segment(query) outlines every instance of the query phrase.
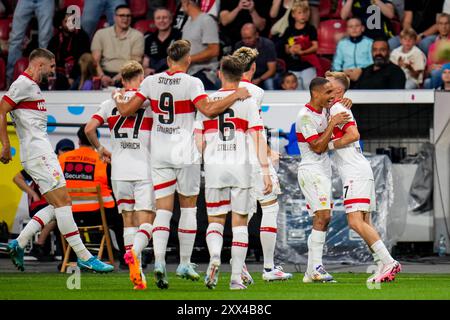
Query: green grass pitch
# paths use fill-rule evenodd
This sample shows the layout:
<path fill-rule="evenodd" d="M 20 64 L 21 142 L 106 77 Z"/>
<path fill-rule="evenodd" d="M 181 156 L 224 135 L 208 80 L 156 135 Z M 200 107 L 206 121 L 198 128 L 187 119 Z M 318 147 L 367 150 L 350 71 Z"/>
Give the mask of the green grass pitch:
<path fill-rule="evenodd" d="M 204 286 L 203 281 L 195 282 L 176 278 L 174 273 L 169 273 L 169 290 L 161 290 L 155 286 L 151 274 L 147 273 L 148 287 L 146 291 L 134 291 L 126 273 L 99 274 L 81 273 L 81 289 L 68 290 L 66 284 L 69 274 L 9 273 L 0 275 L 0 299 L 55 299 L 112 300 L 116 299 L 137 300 L 143 299 L 158 300 L 195 300 L 199 299 L 208 300 L 279 300 L 331 300 L 335 299 L 354 300 L 399 300 L 406 299 L 437 300 L 450 300 L 450 274 L 398 274 L 395 282 L 382 284 L 380 289 L 368 289 L 365 282 L 368 274 L 337 273 L 333 274 L 338 283 L 323 284 L 319 283 L 305 284 L 301 282 L 303 274 L 295 273 L 294 278 L 288 281 L 267 283 L 262 280 L 260 273 L 252 273 L 255 283 L 246 290 L 236 292 L 228 290 L 229 273 L 221 273 L 218 286 L 215 290 L 209 290 Z"/>

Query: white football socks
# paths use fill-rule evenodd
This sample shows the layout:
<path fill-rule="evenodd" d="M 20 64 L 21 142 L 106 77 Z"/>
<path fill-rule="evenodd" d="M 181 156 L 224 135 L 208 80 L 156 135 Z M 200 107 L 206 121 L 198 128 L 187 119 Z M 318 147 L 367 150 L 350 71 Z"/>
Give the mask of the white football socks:
<path fill-rule="evenodd" d="M 245 260 L 248 248 L 248 226 L 239 226 L 237 227 L 233 227 L 232 230 L 233 235 L 231 252 L 232 264 L 232 270 L 231 281 L 241 282 L 241 275 Z"/>
<path fill-rule="evenodd" d="M 55 208 L 55 215 L 57 222 L 58 227 L 61 233 L 79 258 L 86 261 L 92 257 L 92 255 L 86 248 L 82 241 L 79 233 L 78 228 L 73 218 L 71 206 L 63 206 L 65 207 Z"/>
<path fill-rule="evenodd" d="M 217 223 L 209 223 L 206 233 L 206 240 L 210 256 L 210 261 L 221 262 L 221 254 L 223 243 L 223 237 L 224 225 Z"/>
<path fill-rule="evenodd" d="M 134 251 L 137 256 L 140 256 L 143 250 L 148 244 L 152 236 L 152 231 L 153 227 L 152 224 L 148 223 L 144 223 L 140 225 L 139 229 L 134 237 L 133 248 Z"/>
<path fill-rule="evenodd" d="M 133 246 L 134 238 L 138 229 L 137 227 L 124 227 L 123 231 L 124 245 L 125 251 L 129 251 L 132 247 Z"/>
<path fill-rule="evenodd" d="M 155 263 L 161 263 L 165 264 L 165 255 L 168 241 L 170 233 L 170 224 L 171 218 L 173 213 L 167 210 L 160 209 L 156 211 L 156 216 L 153 225 L 153 243 L 155 258 Z"/>
<path fill-rule="evenodd" d="M 308 268 L 307 272 L 311 272 L 316 269 L 319 265 L 323 265 L 322 261 L 323 249 L 325 241 L 326 236 L 326 232 L 312 229 L 311 233 L 308 239 Z"/>
<path fill-rule="evenodd" d="M 192 208 L 180 208 L 180 217 L 178 229 L 178 233 L 180 248 L 180 264 L 189 264 L 190 262 L 195 240 L 197 229 L 197 216 L 196 218 L 197 211 L 197 207 Z"/>
<path fill-rule="evenodd" d="M 260 238 L 263 252 L 264 260 L 264 268 L 273 270 L 274 266 L 274 255 L 276 243 L 277 233 L 277 216 L 279 211 L 279 207 L 278 202 L 269 206 L 262 206 L 262 218 L 260 230 Z"/>
<path fill-rule="evenodd" d="M 379 258 L 383 264 L 384 265 L 386 265 L 392 263 L 394 260 L 387 249 L 382 240 L 377 240 L 371 247 L 371 248 L 373 251 Z"/>
<path fill-rule="evenodd" d="M 47 224 L 54 219 L 55 215 L 54 206 L 48 205 L 35 214 L 31 220 L 30 220 L 17 238 L 18 243 L 21 248 L 24 248 L 34 235 L 41 230 Z"/>

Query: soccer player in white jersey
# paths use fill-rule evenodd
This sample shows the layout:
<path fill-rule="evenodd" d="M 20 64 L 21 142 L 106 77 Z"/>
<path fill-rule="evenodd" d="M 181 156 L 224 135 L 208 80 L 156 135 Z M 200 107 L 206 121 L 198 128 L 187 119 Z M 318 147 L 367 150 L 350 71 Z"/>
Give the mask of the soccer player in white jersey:
<path fill-rule="evenodd" d="M 152 225 L 155 217 L 154 208 L 154 194 L 150 166 L 150 142 L 153 119 L 152 111 L 144 105 L 133 115 L 126 117 L 121 116 L 118 111 L 114 100 L 110 99 L 102 103 L 97 111 L 86 125 L 85 131 L 89 139 L 101 157 L 111 162 L 112 168 L 111 177 L 113 190 L 119 210 L 122 215 L 124 226 L 123 234 L 126 253 L 124 259 L 129 264 L 130 278 L 136 290 L 144 290 L 147 286 L 146 279 L 141 267 L 141 252 L 149 243 L 152 233 Z M 144 77 L 144 71 L 141 65 L 135 61 L 130 61 L 122 66 L 121 71 L 122 82 L 125 90 L 125 99 L 133 98 Z M 103 123 L 107 123 L 111 132 L 112 153 L 101 145 L 95 132 Z"/>
<path fill-rule="evenodd" d="M 228 211 L 232 211 L 232 230 L 233 234 L 231 254 L 232 260 L 231 264 L 232 270 L 230 285 L 230 289 L 238 290 L 247 288 L 242 279 L 241 275 L 248 247 L 248 238 L 247 215 L 255 209 L 256 201 L 252 179 L 253 173 L 250 152 L 254 152 L 261 164 L 264 186 L 262 193 L 269 194 L 272 190 L 272 185 L 267 154 L 267 144 L 262 132 L 264 128 L 255 98 L 249 98 L 244 100 L 237 101 L 221 114 L 211 119 L 201 113 L 197 113 L 196 129 L 196 143 L 203 152 L 205 175 L 205 194 L 209 225 L 207 231 L 206 239 L 210 256 L 210 261 L 205 280 L 206 286 L 211 289 L 215 288 L 217 284 L 223 240 L 223 231 Z M 236 56 L 226 56 L 221 60 L 220 77 L 223 88 L 209 97 L 214 100 L 220 100 L 233 93 L 239 86 L 243 71 L 243 62 Z M 248 142 L 250 138 L 254 139 L 255 148 L 251 148 Z"/>
<path fill-rule="evenodd" d="M 378 266 L 378 270 L 366 281 L 371 282 L 386 282 L 394 280 L 397 273 L 401 271 L 401 265 L 396 261 L 391 256 L 375 228 L 371 225 L 370 213 L 376 210 L 376 204 L 374 178 L 372 170 L 369 161 L 365 158 L 360 149 L 359 140 L 360 136 L 356 122 L 351 111 L 345 108 L 341 103 L 338 102 L 333 104 L 330 110 L 330 115 L 332 116 L 340 112 L 346 112 L 351 116 L 351 120 L 344 125 L 339 125 L 334 128 L 332 139 L 328 146 L 329 150 L 334 150 L 331 158 L 336 164 L 343 184 L 344 200 L 344 205 L 347 215 L 349 227 L 359 234 L 367 244 L 373 255 L 374 259 Z M 349 86 L 350 82 L 347 76 L 341 72 L 327 72 L 326 77 L 331 83 L 334 89 L 335 98 L 342 98 Z"/>
<path fill-rule="evenodd" d="M 71 206 L 71 200 L 66 188 L 65 178 L 47 135 L 47 112 L 44 98 L 38 84 L 46 79 L 55 72 L 55 55 L 48 50 L 40 48 L 32 51 L 29 57 L 29 67 L 12 84 L 0 103 L 0 138 L 2 145 L 0 161 L 5 164 L 12 160 L 10 143 L 7 131 L 7 113 L 9 112 L 15 125 L 20 144 L 20 158 L 23 167 L 38 185 L 41 193 L 50 205 L 38 212 L 26 226 L 17 239 L 12 241 L 8 246 L 9 253 L 13 262 L 19 270 L 24 271 L 23 250 L 29 240 L 47 224 L 56 218 L 58 228 L 78 257 L 77 263 L 80 268 L 92 270 L 99 272 L 112 272 L 114 267 L 101 261 L 87 250 L 82 241 L 76 224 L 73 218 Z"/>
<path fill-rule="evenodd" d="M 301 161 L 298 168 L 298 178 L 300 187 L 307 203 L 307 209 L 313 217 L 313 227 L 308 240 L 308 265 L 302 282 L 333 282 L 333 277 L 325 269 L 322 262 L 323 248 L 326 236 L 326 232 L 331 216 L 331 164 L 327 149 L 335 126 L 350 121 L 350 116 L 344 112 L 334 115 L 328 123 L 326 109 L 331 107 L 331 103 L 334 99 L 334 92 L 331 83 L 324 78 L 318 77 L 311 81 L 310 88 L 311 100 L 299 112 L 296 123 L 296 130 L 298 143 L 301 155 Z"/>
<path fill-rule="evenodd" d="M 278 196 L 281 192 L 278 178 L 274 167 L 269 157 L 269 170 L 273 185 L 272 192 L 267 195 L 263 194 L 264 185 L 261 165 L 257 163 L 253 166 L 254 170 L 256 196 L 261 206 L 262 212 L 262 217 L 260 229 L 260 237 L 264 260 L 264 268 L 262 278 L 267 281 L 282 280 L 286 280 L 292 278 L 292 274 L 284 272 L 281 266 L 275 266 L 274 261 L 274 256 L 277 234 L 277 216 L 279 211 Z M 241 47 L 232 54 L 239 58 L 245 66 L 243 76 L 239 85 L 241 87 L 246 87 L 256 101 L 260 112 L 265 91 L 251 82 L 256 70 L 256 60 L 259 54 L 257 50 L 247 47 Z M 248 272 L 246 266 L 244 265 L 243 275 L 244 279 L 244 283 L 250 283 L 251 276 Z M 269 156 L 275 154 L 275 152 L 268 147 Z M 253 212 L 248 215 L 248 221 L 252 219 Z M 263 134 L 266 139 L 265 131 L 264 130 Z"/>
<path fill-rule="evenodd" d="M 162 289 L 168 288 L 168 282 L 165 264 L 165 256 L 170 230 L 170 221 L 172 216 L 175 190 L 178 192 L 181 212 L 178 233 L 180 244 L 180 263 L 176 271 L 177 276 L 193 280 L 199 280 L 199 275 L 194 271 L 194 266 L 190 261 L 197 229 L 196 212 L 196 203 L 200 188 L 200 155 L 195 145 L 194 138 L 194 124 L 196 108 L 208 116 L 214 116 L 222 112 L 233 103 L 239 99 L 249 97 L 248 90 L 242 88 L 222 101 L 209 101 L 202 84 L 199 79 L 186 74 L 190 64 L 190 43 L 185 40 L 177 40 L 168 49 L 168 71 L 147 77 L 142 83 L 136 95 L 126 103 L 118 93 L 115 98 L 119 112 L 124 116 L 128 116 L 140 108 L 145 101 L 149 98 L 154 117 L 154 125 L 152 130 L 151 159 L 151 168 L 156 200 L 156 216 L 153 226 L 153 244 L 155 256 L 155 266 L 154 273 L 157 286 Z"/>

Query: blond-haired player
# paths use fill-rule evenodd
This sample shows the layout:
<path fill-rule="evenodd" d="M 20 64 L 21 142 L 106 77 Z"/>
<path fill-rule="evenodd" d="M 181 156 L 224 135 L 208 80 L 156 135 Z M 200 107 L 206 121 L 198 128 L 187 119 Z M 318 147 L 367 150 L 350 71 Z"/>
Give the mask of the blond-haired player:
<path fill-rule="evenodd" d="M 191 46 L 187 40 L 177 40 L 167 49 L 169 70 L 146 78 L 142 83 L 136 95 L 128 101 L 124 101 L 120 93 L 115 96 L 116 104 L 121 115 L 126 116 L 132 114 L 137 110 L 149 99 L 153 114 L 151 172 L 154 185 L 157 211 L 153 226 L 153 242 L 155 257 L 155 268 L 154 273 L 157 286 L 162 289 L 168 288 L 168 282 L 165 264 L 165 256 L 170 230 L 170 222 L 173 211 L 175 190 L 179 196 L 181 214 L 178 229 L 178 234 L 180 242 L 180 263 L 176 271 L 177 276 L 193 280 L 200 278 L 190 261 L 197 231 L 196 204 L 200 188 L 200 155 L 195 145 L 194 138 L 194 123 L 196 109 L 209 116 L 214 116 L 222 112 L 233 103 L 239 99 L 247 98 L 249 95 L 247 89 L 240 89 L 226 99 L 219 101 L 209 101 L 202 83 L 199 79 L 186 74 L 191 62 L 190 52 Z"/>
<path fill-rule="evenodd" d="M 39 84 L 55 73 L 55 55 L 46 49 L 39 48 L 32 51 L 29 57 L 29 66 L 11 85 L 8 91 L 3 97 L 0 103 L 0 138 L 2 145 L 0 162 L 6 164 L 12 160 L 10 143 L 7 131 L 7 121 L 6 116 L 9 112 L 14 123 L 20 144 L 20 157 L 22 165 L 25 170 L 37 184 L 41 193 L 49 203 L 47 207 L 38 212 L 26 226 L 17 239 L 12 241 L 8 246 L 9 253 L 13 262 L 19 270 L 24 271 L 23 250 L 28 241 L 47 224 L 54 219 L 56 219 L 59 230 L 78 257 L 77 263 L 80 268 L 100 272 L 112 272 L 114 267 L 101 261 L 87 250 L 81 239 L 78 228 L 73 218 L 71 204 L 71 199 L 67 190 L 64 175 L 47 134 L 47 111 L 44 97 L 40 88 Z"/>
<path fill-rule="evenodd" d="M 275 266 L 274 261 L 274 256 L 277 234 L 277 216 L 279 211 L 278 196 L 281 192 L 278 178 L 270 157 L 274 155 L 278 158 L 278 155 L 268 147 L 269 163 L 269 171 L 273 185 L 272 192 L 266 195 L 262 192 L 264 188 L 263 171 L 258 161 L 254 159 L 253 173 L 255 180 L 255 188 L 257 199 L 261 205 L 262 213 L 262 217 L 260 229 L 260 239 L 263 252 L 264 262 L 262 278 L 267 281 L 282 280 L 286 280 L 292 278 L 292 274 L 284 272 L 281 266 Z M 251 82 L 256 70 L 256 60 L 259 54 L 257 50 L 249 47 L 241 47 L 232 54 L 240 59 L 243 64 L 244 72 L 241 80 L 239 86 L 247 88 L 257 103 L 258 108 L 260 113 L 265 91 Z M 251 283 L 251 276 L 244 264 L 243 277 L 246 283 Z M 265 131 L 262 131 L 265 141 L 267 141 Z M 253 211 L 249 216 L 248 220 L 252 219 Z"/>
<path fill-rule="evenodd" d="M 101 104 L 98 110 L 87 123 L 85 131 L 89 139 L 102 158 L 106 159 L 112 163 L 111 178 L 113 190 L 117 203 L 119 211 L 122 215 L 124 226 L 123 236 L 126 253 L 124 257 L 129 266 L 131 280 L 135 289 L 143 289 L 147 287 L 146 280 L 141 268 L 140 257 L 142 251 L 148 244 L 151 238 L 154 218 L 154 194 L 150 168 L 150 144 L 153 119 L 152 111 L 144 105 L 132 115 L 124 117 L 119 114 L 114 100 L 108 99 Z M 120 72 L 125 92 L 124 99 L 129 99 L 134 96 L 144 77 L 144 71 L 141 65 L 135 61 L 130 61 L 123 65 Z M 112 153 L 100 144 L 95 130 L 104 123 L 108 124 L 111 134 Z"/>
<path fill-rule="evenodd" d="M 356 122 L 351 111 L 346 108 L 341 103 L 337 102 L 332 105 L 330 112 L 331 117 L 341 112 L 346 112 L 351 116 L 351 120 L 345 124 L 336 126 L 333 131 L 332 141 L 328 145 L 328 150 L 334 150 L 332 159 L 336 164 L 343 184 L 344 200 L 344 205 L 347 215 L 349 227 L 359 234 L 364 240 L 373 254 L 374 259 L 378 266 L 378 270 L 366 281 L 371 282 L 384 282 L 394 280 L 397 273 L 401 271 L 401 265 L 393 259 L 377 232 L 370 222 L 370 212 L 376 210 L 375 188 L 373 172 L 369 162 L 362 153 L 359 143 L 360 136 Z M 346 91 L 349 87 L 350 81 L 344 73 L 340 72 L 327 72 L 325 76 L 331 83 L 334 89 L 335 98 L 339 99 L 343 97 Z"/>
<path fill-rule="evenodd" d="M 233 234 L 231 254 L 232 258 L 232 271 L 230 285 L 230 289 L 234 290 L 247 289 L 243 281 L 241 275 L 248 247 L 248 240 L 247 215 L 255 209 L 256 202 L 252 180 L 252 164 L 250 160 L 250 153 L 254 152 L 262 168 L 263 194 L 268 194 L 272 191 L 272 187 L 267 156 L 267 143 L 262 133 L 264 129 L 256 101 L 252 97 L 234 103 L 217 117 L 211 118 L 200 113 L 197 114 L 196 130 L 199 136 L 198 145 L 203 152 L 205 175 L 205 194 L 209 225 L 207 231 L 206 239 L 210 255 L 210 261 L 205 280 L 206 286 L 211 289 L 217 285 L 221 254 L 223 242 L 223 231 L 228 211 L 232 211 L 232 230 Z M 234 93 L 238 89 L 243 71 L 243 65 L 239 57 L 227 56 L 221 60 L 220 77 L 222 84 L 222 88 L 210 96 L 211 99 L 219 101 Z M 248 139 L 253 139 L 256 148 L 251 148 Z"/>

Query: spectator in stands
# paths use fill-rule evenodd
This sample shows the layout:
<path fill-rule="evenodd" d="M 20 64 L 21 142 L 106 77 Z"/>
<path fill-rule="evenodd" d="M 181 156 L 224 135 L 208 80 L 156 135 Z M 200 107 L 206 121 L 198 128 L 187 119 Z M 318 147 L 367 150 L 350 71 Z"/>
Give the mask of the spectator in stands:
<path fill-rule="evenodd" d="M 355 68 L 364 68 L 373 63 L 371 51 L 373 40 L 363 35 L 364 27 L 361 20 L 357 17 L 347 19 L 347 32 L 348 36 L 340 40 L 337 45 L 336 52 L 333 59 L 332 68 L 335 71 L 342 71 L 346 73 L 352 73 Z"/>
<path fill-rule="evenodd" d="M 223 36 L 227 39 L 225 42 L 229 42 L 232 46 L 240 40 L 240 31 L 243 25 L 250 22 L 254 24 L 259 32 L 263 35 L 267 35 L 267 31 L 269 24 L 268 20 L 271 2 L 266 0 L 227 0 L 221 2 L 220 9 L 219 18 L 222 29 Z"/>
<path fill-rule="evenodd" d="M 450 91 L 450 63 L 446 63 L 448 64 L 443 65 L 441 71 L 441 77 L 442 83 L 437 89 L 439 90 Z"/>
<path fill-rule="evenodd" d="M 206 90 L 213 90 L 217 89 L 217 84 L 218 79 L 216 73 L 218 65 L 219 47 L 219 43 L 218 26 L 215 20 L 207 14 L 203 13 L 200 9 L 198 0 L 182 0 L 183 9 L 189 17 L 183 28 L 182 35 L 182 39 L 188 40 L 191 44 L 191 64 L 188 70 L 189 74 L 202 80 Z"/>
<path fill-rule="evenodd" d="M 272 3 L 269 14 L 271 18 L 275 21 L 277 21 L 282 18 L 291 7 L 294 1 L 295 0 L 273 0 Z"/>
<path fill-rule="evenodd" d="M 84 123 L 77 132 L 79 148 L 65 153 L 58 158 L 66 180 L 67 188 L 90 188 L 100 185 L 105 211 L 105 213 L 108 224 L 114 232 L 119 250 L 119 259 L 122 265 L 126 265 L 123 259 L 125 252 L 123 238 L 123 222 L 113 197 L 110 177 L 111 171 L 111 165 L 103 162 L 86 136 L 84 129 L 86 125 Z M 74 213 L 74 218 L 78 226 L 89 225 L 96 225 L 101 224 L 100 209 L 98 202 L 82 201 L 72 201 L 72 209 Z M 97 137 L 99 133 L 97 129 Z"/>
<path fill-rule="evenodd" d="M 40 192 L 38 186 L 28 174 L 25 170 L 22 170 L 14 176 L 13 181 L 17 186 L 20 189 L 28 195 L 28 205 L 29 217 L 32 218 L 38 212 L 48 206 L 47 202 Z M 54 259 L 50 256 L 48 250 L 45 249 L 45 245 L 50 232 L 54 230 L 56 226 L 56 221 L 54 220 L 45 225 L 40 232 L 38 239 L 32 246 L 30 254 L 38 259 L 38 261 L 50 261 Z M 74 143 L 69 139 L 62 139 L 56 144 L 55 152 L 58 157 L 64 153 L 75 149 Z"/>
<path fill-rule="evenodd" d="M 423 81 L 423 76 L 426 64 L 426 57 L 422 51 L 415 45 L 417 37 L 417 33 L 411 28 L 401 30 L 400 37 L 401 46 L 393 50 L 390 55 L 390 61 L 402 68 L 403 72 L 405 73 L 406 79 L 405 89 L 415 89 L 419 88 Z"/>
<path fill-rule="evenodd" d="M 320 68 L 319 60 L 316 54 L 318 48 L 317 33 L 315 27 L 309 24 L 309 6 L 307 2 L 294 2 L 291 13 L 295 21 L 294 25 L 288 27 L 283 36 L 282 40 L 285 47 L 285 51 L 287 55 L 286 59 L 286 63 L 288 70 L 296 75 L 299 83 L 298 90 L 307 90 L 311 81 L 317 74 L 316 68 Z"/>
<path fill-rule="evenodd" d="M 427 56 L 429 47 L 435 40 L 438 27 L 436 22 L 437 14 L 442 12 L 444 0 L 435 0 L 431 1 L 427 0 L 409 0 L 405 2 L 403 23 L 402 24 L 402 29 L 413 28 L 418 34 L 418 46 Z M 389 43 L 391 50 L 392 50 L 400 46 L 399 36 L 390 39 Z"/>
<path fill-rule="evenodd" d="M 320 5 L 320 0 L 308 0 L 308 2 L 310 9 L 310 22 L 316 29 L 319 27 L 320 19 L 319 7 Z"/>
<path fill-rule="evenodd" d="M 427 64 L 427 73 L 431 78 L 426 79 L 424 84 L 424 88 L 429 89 L 438 87 L 440 82 L 441 76 L 441 68 L 444 63 L 450 62 L 450 60 L 446 61 L 440 60 L 437 56 L 437 48 L 440 42 L 450 40 L 450 15 L 446 13 L 440 13 L 437 17 L 438 34 L 435 42 L 431 44 L 428 51 Z"/>
<path fill-rule="evenodd" d="M 38 28 L 39 48 L 47 48 L 49 42 L 52 36 L 53 28 L 52 20 L 54 15 L 55 8 L 55 4 L 54 0 L 42 0 L 38 1 L 30 0 L 20 0 L 18 2 L 13 15 L 12 28 L 9 39 L 9 46 L 7 64 L 7 78 L 8 86 L 13 80 L 13 75 L 15 63 L 22 55 L 22 44 L 30 21 L 35 14 L 38 22 Z"/>
<path fill-rule="evenodd" d="M 276 71 L 276 53 L 274 43 L 269 39 L 264 37 L 260 37 L 255 25 L 251 23 L 247 23 L 242 27 L 241 34 L 242 40 L 237 43 L 234 49 L 235 50 L 243 46 L 258 49 L 259 54 L 256 60 L 256 70 L 252 82 L 253 83 L 267 90 L 274 90 L 274 78 Z"/>
<path fill-rule="evenodd" d="M 91 46 L 91 50 L 97 65 L 97 70 L 98 74 L 101 78 L 102 84 L 105 87 L 116 84 L 120 86 L 120 69 L 123 64 L 130 60 L 135 60 L 142 63 L 144 51 L 144 37 L 142 33 L 137 30 L 130 27 L 131 23 L 131 11 L 128 5 L 121 5 L 116 8 L 114 20 L 115 24 L 110 27 L 98 30 L 95 34 Z"/>
<path fill-rule="evenodd" d="M 172 28 L 172 19 L 173 21 L 172 13 L 167 8 L 159 7 L 154 12 L 154 19 L 157 30 L 156 32 L 149 34 L 145 37 L 145 46 L 144 53 L 145 53 L 143 65 L 145 72 L 145 76 L 152 74 L 161 72 L 167 69 L 167 48 L 175 41 L 181 39 L 181 33 L 179 30 Z"/>
<path fill-rule="evenodd" d="M 218 19 L 220 6 L 220 0 L 201 0 L 200 7 L 202 12 L 206 13 L 215 18 L 216 19 Z M 188 17 L 183 10 L 181 2 L 180 2 L 177 7 L 175 15 L 175 19 L 173 19 L 173 28 L 178 30 L 181 32 L 188 18 Z M 226 1 L 228 0 L 224 0 L 222 1 Z"/>
<path fill-rule="evenodd" d="M 298 81 L 296 75 L 291 72 L 287 72 L 283 74 L 281 82 L 281 88 L 284 90 L 297 90 L 298 86 Z"/>
<path fill-rule="evenodd" d="M 109 25 L 111 26 L 116 23 L 115 18 L 116 8 L 120 5 L 125 5 L 127 1 L 123 0 L 84 0 L 84 4 L 81 19 L 81 24 L 82 28 L 86 31 L 91 39 L 97 28 L 100 19 L 102 15 L 106 15 L 107 20 Z"/>
<path fill-rule="evenodd" d="M 63 81 L 67 79 L 69 86 L 80 76 L 80 69 L 78 65 L 78 62 L 82 54 L 89 51 L 90 41 L 89 37 L 83 29 L 76 29 L 75 24 L 70 21 L 74 18 L 73 14 L 67 13 L 67 8 L 64 8 L 56 13 L 54 21 L 56 32 L 50 41 L 47 49 L 55 54 L 56 68 L 56 78 L 57 86 L 62 80 L 60 79 L 65 78 Z"/>
<path fill-rule="evenodd" d="M 71 89 L 74 90 L 98 90 L 101 86 L 97 71 L 97 66 L 96 62 L 91 53 L 84 53 L 80 58 L 78 63 L 80 70 L 80 75 L 73 85 Z"/>
<path fill-rule="evenodd" d="M 362 69 L 355 69 L 355 72 L 351 75 L 350 79 L 357 83 L 352 83 L 352 87 L 355 89 L 404 89 L 406 80 L 403 70 L 398 66 L 390 62 L 389 46 L 387 41 L 383 38 L 381 39 L 375 39 L 372 45 L 372 56 L 374 63 L 371 65 Z"/>
<path fill-rule="evenodd" d="M 365 35 L 372 39 L 384 37 L 389 39 L 394 36 L 392 26 L 390 22 L 395 16 L 395 10 L 394 6 L 390 0 L 346 0 L 341 11 L 341 18 L 345 20 L 351 16 L 360 18 L 365 27 Z M 374 15 L 376 11 L 370 10 L 370 6 L 375 5 L 378 7 L 381 14 L 380 19 L 374 19 Z M 380 21 L 380 26 L 375 25 L 376 21 Z"/>

